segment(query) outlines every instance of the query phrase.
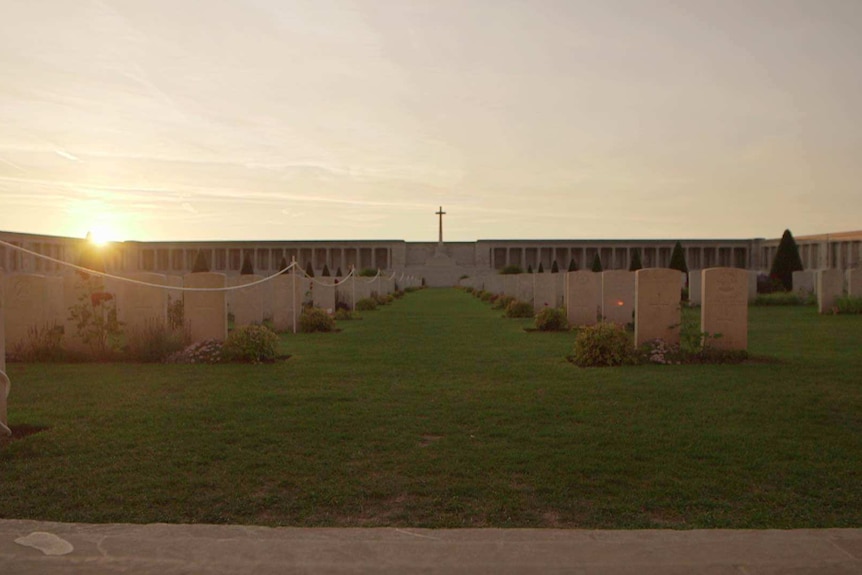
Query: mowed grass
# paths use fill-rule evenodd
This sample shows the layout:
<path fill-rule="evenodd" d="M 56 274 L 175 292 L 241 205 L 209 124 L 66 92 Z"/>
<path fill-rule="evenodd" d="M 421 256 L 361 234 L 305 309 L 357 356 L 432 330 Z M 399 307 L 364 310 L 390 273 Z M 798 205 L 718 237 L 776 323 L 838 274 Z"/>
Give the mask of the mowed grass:
<path fill-rule="evenodd" d="M 862 518 L 862 316 L 818 316 L 813 308 L 751 308 L 750 351 L 761 359 L 741 365 L 632 367 L 612 369 L 580 369 L 567 362 L 575 334 L 527 333 L 528 320 L 508 320 L 462 291 L 439 289 L 414 293 L 357 321 L 341 323 L 342 333 L 284 336 L 282 343 L 291 360 L 275 365 L 11 365 L 10 424 L 49 427 L 44 431 L 0 446 L 0 517 L 89 522 L 194 522 L 310 526 L 673 528 L 747 528 L 860 527 Z"/>

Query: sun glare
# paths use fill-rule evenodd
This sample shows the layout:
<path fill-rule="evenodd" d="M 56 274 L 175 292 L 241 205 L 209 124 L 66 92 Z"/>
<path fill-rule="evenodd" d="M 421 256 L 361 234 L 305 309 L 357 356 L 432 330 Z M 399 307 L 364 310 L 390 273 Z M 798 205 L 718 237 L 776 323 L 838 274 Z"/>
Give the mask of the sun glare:
<path fill-rule="evenodd" d="M 100 247 L 103 246 L 114 239 L 112 233 L 106 227 L 96 227 L 87 232 L 87 240 L 93 244 Z"/>

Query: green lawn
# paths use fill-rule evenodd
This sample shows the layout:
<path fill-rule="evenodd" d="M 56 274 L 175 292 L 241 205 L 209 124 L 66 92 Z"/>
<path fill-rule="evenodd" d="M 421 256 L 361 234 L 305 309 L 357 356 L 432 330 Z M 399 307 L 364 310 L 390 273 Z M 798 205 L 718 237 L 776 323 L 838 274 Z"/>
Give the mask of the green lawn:
<path fill-rule="evenodd" d="M 0 446 L 0 517 L 89 522 L 195 522 L 309 526 L 341 526 L 671 528 L 862 527 L 862 316 L 818 316 L 812 307 L 751 308 L 750 352 L 765 359 L 740 365 L 631 367 L 610 369 L 580 369 L 567 362 L 575 335 L 523 331 L 529 320 L 503 320 L 500 313 L 459 290 L 441 289 L 416 292 L 357 321 L 341 323 L 342 333 L 284 336 L 283 352 L 293 354 L 288 362 L 270 365 L 8 365 L 13 385 L 9 411 L 11 426 L 47 426 L 47 430 Z"/>

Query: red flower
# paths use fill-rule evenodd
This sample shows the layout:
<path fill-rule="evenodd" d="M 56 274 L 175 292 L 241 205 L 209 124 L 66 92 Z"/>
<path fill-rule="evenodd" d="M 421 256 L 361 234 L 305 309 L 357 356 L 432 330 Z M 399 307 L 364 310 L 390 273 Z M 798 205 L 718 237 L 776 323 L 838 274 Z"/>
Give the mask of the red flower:
<path fill-rule="evenodd" d="M 91 294 L 91 302 L 94 307 L 99 305 L 104 302 L 113 299 L 113 294 L 106 292 L 95 292 Z"/>

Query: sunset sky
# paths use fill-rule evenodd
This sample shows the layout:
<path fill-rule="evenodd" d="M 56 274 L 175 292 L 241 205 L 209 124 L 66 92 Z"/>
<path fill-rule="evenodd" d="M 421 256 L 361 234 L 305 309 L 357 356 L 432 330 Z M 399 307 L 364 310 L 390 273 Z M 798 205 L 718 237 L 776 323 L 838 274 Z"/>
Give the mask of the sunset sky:
<path fill-rule="evenodd" d="M 778 238 L 786 227 L 797 235 L 862 229 L 862 0 L 683 0 L 580 1 L 441 0 L 357 1 L 295 0 L 0 0 L 0 230 L 79 236 L 93 229 L 118 240 L 267 239 L 377 239 L 436 240 L 438 205 L 445 207 L 445 239 L 538 238 Z"/>

